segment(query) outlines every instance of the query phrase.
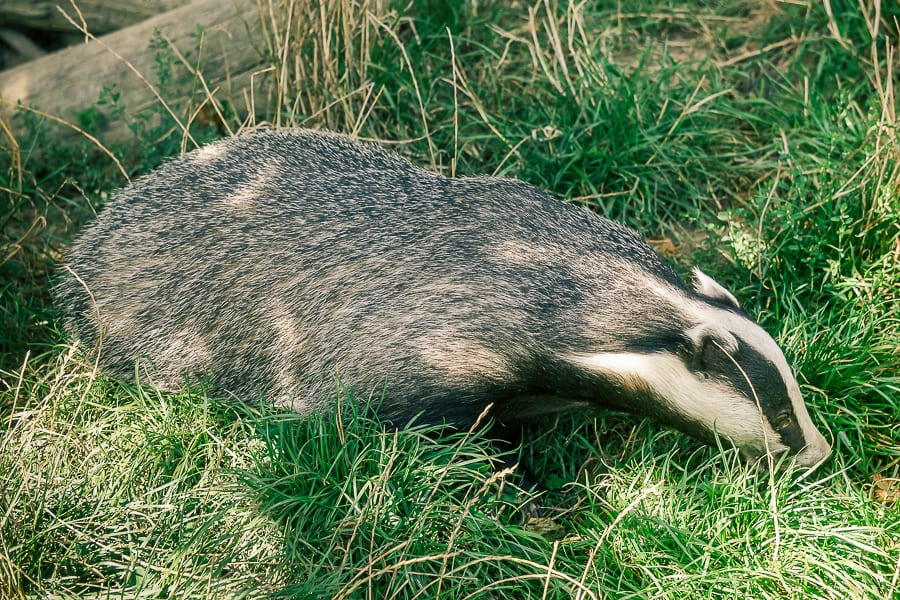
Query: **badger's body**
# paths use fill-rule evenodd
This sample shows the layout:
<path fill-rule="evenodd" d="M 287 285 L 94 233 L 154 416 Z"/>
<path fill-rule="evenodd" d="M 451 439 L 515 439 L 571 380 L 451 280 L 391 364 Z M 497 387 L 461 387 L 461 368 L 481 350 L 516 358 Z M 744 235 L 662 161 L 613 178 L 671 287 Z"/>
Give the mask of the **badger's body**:
<path fill-rule="evenodd" d="M 739 309 L 732 295 L 698 270 L 695 289 L 689 289 L 634 231 L 575 206 L 566 205 L 524 182 L 493 178 L 450 179 L 422 170 L 374 145 L 308 129 L 252 133 L 202 148 L 170 163 L 123 190 L 75 245 L 56 292 L 67 313 L 65 327 L 85 344 L 100 347 L 100 364 L 108 373 L 128 378 L 140 358 L 151 364 L 151 381 L 162 389 L 179 389 L 188 378 L 249 400 L 263 394 L 299 412 L 315 411 L 333 396 L 333 372 L 362 396 L 384 394 L 379 415 L 398 425 L 413 417 L 466 426 L 491 402 L 502 422 L 584 406 L 609 406 L 648 415 L 711 442 L 717 433 L 750 456 L 791 451 L 802 465 L 814 465 L 829 456 L 830 447 L 811 422 L 790 369 L 774 341 Z"/>

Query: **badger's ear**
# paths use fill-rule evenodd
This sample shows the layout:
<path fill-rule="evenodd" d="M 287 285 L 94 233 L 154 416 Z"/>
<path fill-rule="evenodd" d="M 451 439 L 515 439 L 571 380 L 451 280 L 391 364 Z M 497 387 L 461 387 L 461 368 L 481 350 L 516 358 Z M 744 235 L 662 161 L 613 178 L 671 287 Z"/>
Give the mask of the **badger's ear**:
<path fill-rule="evenodd" d="M 723 327 L 718 326 L 705 323 L 701 323 L 686 330 L 685 332 L 692 343 L 691 351 L 697 354 L 703 354 L 711 344 L 717 346 L 727 353 L 733 353 L 738 350 L 739 344 L 736 337 L 729 331 Z"/>
<path fill-rule="evenodd" d="M 712 278 L 701 271 L 698 267 L 694 267 L 693 274 L 695 279 L 694 286 L 696 293 L 712 300 L 733 306 L 735 308 L 740 309 L 740 304 L 733 294 Z"/>

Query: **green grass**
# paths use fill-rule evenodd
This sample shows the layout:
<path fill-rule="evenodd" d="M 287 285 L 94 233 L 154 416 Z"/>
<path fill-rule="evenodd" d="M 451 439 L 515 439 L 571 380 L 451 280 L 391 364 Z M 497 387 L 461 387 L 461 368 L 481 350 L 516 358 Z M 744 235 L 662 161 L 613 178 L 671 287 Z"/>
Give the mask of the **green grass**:
<path fill-rule="evenodd" d="M 447 433 L 414 426 L 396 433 L 355 412 L 353 394 L 335 386 L 340 412 L 309 418 L 223 403 L 196 389 L 169 395 L 108 380 L 59 337 L 48 281 L 66 243 L 125 179 L 108 156 L 89 145 L 56 147 L 53 128 L 35 122 L 30 134 L 0 143 L 0 597 L 664 598 L 891 598 L 900 594 L 900 158 L 896 120 L 900 13 L 894 3 L 836 2 L 774 4 L 739 1 L 688 4 L 666 0 L 600 5 L 541 2 L 515 9 L 502 2 L 382 4 L 359 0 L 321 11 L 311 2 L 279 7 L 268 27 L 279 34 L 292 27 L 288 49 L 273 34 L 269 54 L 286 59 L 271 120 L 282 125 L 324 126 L 385 141 L 416 162 L 456 176 L 489 173 L 523 179 L 633 225 L 665 246 L 683 274 L 695 263 L 727 285 L 778 340 L 795 366 L 814 419 L 834 444 L 835 460 L 812 475 L 785 472 L 769 477 L 744 466 L 732 452 L 702 446 L 676 432 L 617 414 L 579 415 L 533 426 L 517 457 L 544 481 L 547 522 L 525 522 L 520 507 L 529 500 L 511 473 L 496 473 L 496 452 L 483 431 Z M 136 144 L 112 149 L 135 176 L 180 150 L 181 136 L 166 122 L 128 114 L 108 92 L 79 124 L 88 130 L 105 115 L 131 118 Z M 175 110 L 190 110 L 192 100 L 163 71 L 155 74 Z M 219 135 L 215 130 L 199 130 L 198 141 Z"/>

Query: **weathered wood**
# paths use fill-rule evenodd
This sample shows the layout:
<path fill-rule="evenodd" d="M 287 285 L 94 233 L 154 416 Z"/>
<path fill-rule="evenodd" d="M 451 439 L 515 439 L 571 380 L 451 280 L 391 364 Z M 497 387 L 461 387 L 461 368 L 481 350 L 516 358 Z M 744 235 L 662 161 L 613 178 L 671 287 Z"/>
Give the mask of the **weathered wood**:
<path fill-rule="evenodd" d="M 100 38 L 50 54 L 0 73 L 0 99 L 2 114 L 9 115 L 17 103 L 36 108 L 68 122 L 76 122 L 79 113 L 96 105 L 105 86 L 113 85 L 118 98 L 117 103 L 131 116 L 152 108 L 158 113 L 164 109 L 153 90 L 160 87 L 157 53 L 161 53 L 172 64 L 161 93 L 166 103 L 173 107 L 180 122 L 186 123 L 191 109 L 204 100 L 205 92 L 202 84 L 178 58 L 180 53 L 193 68 L 198 66 L 204 81 L 218 102 L 229 100 L 238 109 L 244 106 L 244 90 L 252 78 L 257 84 L 265 78 L 255 76 L 263 67 L 264 42 L 258 6 L 254 0 L 194 0 L 188 4 Z M 104 124 L 107 129 L 98 135 L 104 142 L 117 143 L 127 139 L 130 134 L 125 123 L 114 119 Z M 12 129 L 15 133 L 24 120 L 20 113 L 12 116 Z M 257 97 L 258 106 L 265 107 L 266 101 Z M 201 48 L 198 26 L 204 31 Z M 153 39 L 163 48 L 150 48 Z M 179 82 L 182 88 L 173 92 Z"/>
<path fill-rule="evenodd" d="M 186 4 L 189 0 L 76 0 L 76 4 L 87 24 L 89 31 L 97 35 L 117 30 Z M 0 5 L 0 27 L 36 29 L 34 30 L 71 31 L 73 27 L 63 16 L 56 7 L 61 7 L 69 14 L 76 14 L 69 0 L 4 0 Z"/>

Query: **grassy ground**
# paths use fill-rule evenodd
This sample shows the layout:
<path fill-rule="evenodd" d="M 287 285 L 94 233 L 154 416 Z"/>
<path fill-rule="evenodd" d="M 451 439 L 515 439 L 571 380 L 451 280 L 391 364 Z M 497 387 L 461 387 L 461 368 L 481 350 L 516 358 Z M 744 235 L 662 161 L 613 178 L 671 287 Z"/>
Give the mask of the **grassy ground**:
<path fill-rule="evenodd" d="M 729 453 L 701 446 L 678 433 L 616 414 L 582 415 L 535 427 L 520 456 L 545 481 L 548 521 L 523 524 L 513 478 L 491 467 L 493 451 L 480 430 L 441 436 L 420 428 L 388 433 L 369 419 L 305 418 L 224 404 L 195 390 L 172 396 L 107 380 L 60 339 L 48 292 L 49 275 L 67 241 L 123 180 L 107 156 L 89 150 L 54 149 L 51 128 L 3 146 L 0 188 L 0 597 L 34 597 L 639 598 L 893 598 L 900 594 L 900 152 L 896 122 L 900 12 L 895 2 L 751 2 L 517 3 L 369 2 L 358 0 L 319 6 L 299 2 L 269 22 L 273 55 L 280 58 L 277 124 L 324 126 L 389 142 L 416 162 L 453 175 L 489 173 L 518 177 L 638 227 L 684 272 L 695 263 L 725 282 L 786 348 L 817 422 L 834 444 L 835 460 L 815 474 L 757 475 Z M 145 171 L 179 149 L 180 135 L 135 119 L 138 151 L 120 152 L 135 173 Z M 334 390 L 344 414 L 353 409 L 352 393 Z M 122 110 L 105 99 L 96 111 Z"/>

